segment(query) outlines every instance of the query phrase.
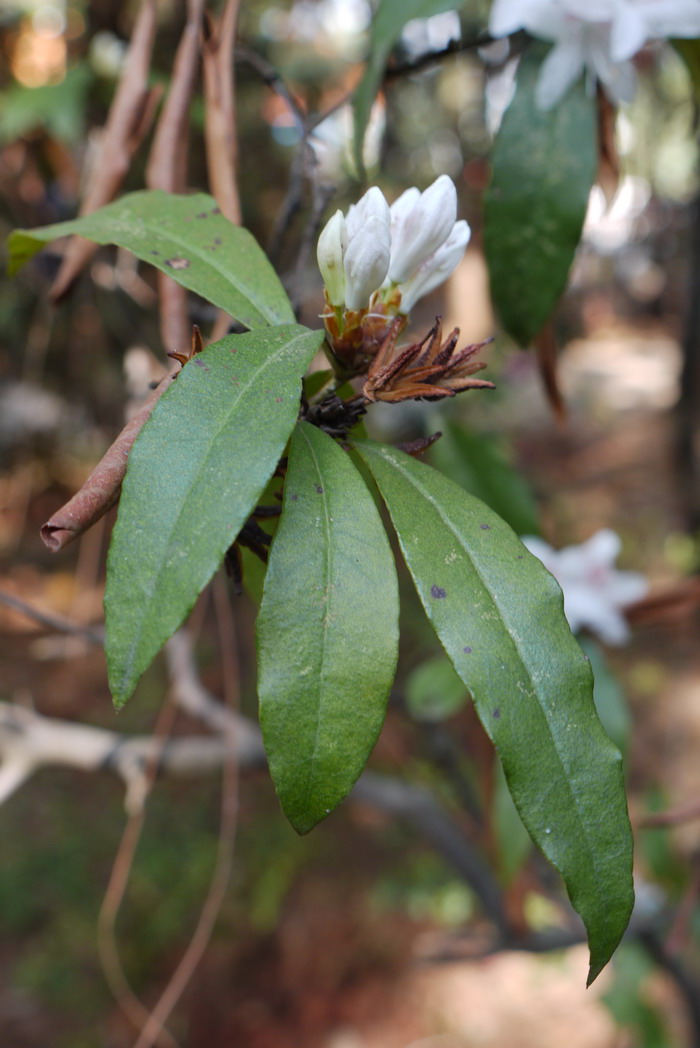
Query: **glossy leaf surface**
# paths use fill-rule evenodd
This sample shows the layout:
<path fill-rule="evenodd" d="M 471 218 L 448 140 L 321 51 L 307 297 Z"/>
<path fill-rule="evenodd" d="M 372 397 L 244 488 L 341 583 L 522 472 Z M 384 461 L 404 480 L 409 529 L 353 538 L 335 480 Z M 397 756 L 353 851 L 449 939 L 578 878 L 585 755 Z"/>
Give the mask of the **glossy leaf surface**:
<path fill-rule="evenodd" d="M 296 830 L 305 834 L 348 794 L 362 770 L 383 724 L 387 698 L 395 673 L 398 644 L 398 589 L 393 555 L 373 498 L 347 453 L 322 431 L 305 423 L 298 423 L 291 442 L 282 519 L 271 551 L 257 630 L 261 727 L 272 776 L 284 812 Z"/>
<path fill-rule="evenodd" d="M 120 707 L 130 695 L 138 679 L 168 637 L 180 626 L 254 507 L 276 467 L 297 416 L 303 374 L 322 340 L 322 333 L 291 325 L 228 337 L 212 345 L 190 361 L 158 403 L 132 448 L 109 555 L 105 602 L 109 680 L 115 704 Z"/>
<path fill-rule="evenodd" d="M 535 101 L 535 87 L 545 47 L 534 44 L 520 62 L 515 95 L 504 116 L 492 155 L 493 180 L 484 200 L 484 244 L 490 276 L 493 302 L 506 331 L 517 342 L 526 347 L 549 319 L 566 285 L 569 271 L 579 241 L 597 165 L 596 103 L 582 82 L 574 85 L 552 111 L 539 111 Z"/>
<path fill-rule="evenodd" d="M 631 873 L 632 843 L 624 791 L 621 756 L 604 732 L 594 709 L 590 667 L 564 620 L 561 590 L 550 574 L 529 554 L 509 527 L 486 506 L 433 469 L 388 446 L 368 443 L 357 446 L 372 472 L 388 508 L 422 604 L 454 666 L 471 693 L 481 721 L 497 748 L 515 804 L 533 839 L 564 878 L 571 901 L 586 925 L 591 953 L 591 980 L 610 958 L 628 922 L 633 902 Z"/>
<path fill-rule="evenodd" d="M 294 322 L 295 317 L 287 296 L 272 266 L 252 235 L 246 229 L 234 225 L 221 214 L 213 198 L 205 194 L 179 196 L 157 190 L 132 193 L 93 213 L 74 220 L 30 230 L 17 230 L 9 238 L 9 271 L 11 275 L 48 242 L 74 233 L 101 244 L 115 244 L 129 250 L 140 259 L 155 266 L 186 288 L 194 291 L 250 328 Z"/>

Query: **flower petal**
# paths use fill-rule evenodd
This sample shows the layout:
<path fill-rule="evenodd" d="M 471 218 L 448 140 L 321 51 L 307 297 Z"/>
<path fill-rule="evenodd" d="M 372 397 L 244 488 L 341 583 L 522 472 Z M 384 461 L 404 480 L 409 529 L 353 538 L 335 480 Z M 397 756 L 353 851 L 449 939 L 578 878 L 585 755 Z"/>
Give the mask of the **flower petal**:
<path fill-rule="evenodd" d="M 448 238 L 412 275 L 408 280 L 399 286 L 401 297 L 400 311 L 408 314 L 418 300 L 428 294 L 449 278 L 463 257 L 471 236 L 471 231 L 467 221 L 461 220 L 456 222 Z"/>
<path fill-rule="evenodd" d="M 321 232 L 317 246 L 317 258 L 319 267 L 330 302 L 333 306 L 343 306 L 345 299 L 345 275 L 343 259 L 347 242 L 345 219 L 341 210 L 337 210 Z"/>
<path fill-rule="evenodd" d="M 580 76 L 586 64 L 582 36 L 572 36 L 567 39 L 563 39 L 554 46 L 542 63 L 535 93 L 537 107 L 543 110 L 550 110 L 558 103 L 572 85 Z"/>
<path fill-rule="evenodd" d="M 700 36 L 700 0 L 645 0 L 645 17 L 649 27 L 650 36 L 661 37 L 673 36 L 694 38 Z"/>
<path fill-rule="evenodd" d="M 448 175 L 440 175 L 415 201 L 411 207 L 399 197 L 400 205 L 392 215 L 392 244 L 389 278 L 396 283 L 402 283 L 447 239 L 455 224 L 457 205 L 456 188 Z"/>
<path fill-rule="evenodd" d="M 373 186 L 363 195 L 357 203 L 349 207 L 346 217 L 346 226 L 349 241 L 359 233 L 367 220 L 373 215 L 385 222 L 389 226 L 391 221 L 389 206 L 381 190 L 377 186 Z"/>
<path fill-rule="evenodd" d="M 629 59 L 643 47 L 650 33 L 643 6 L 625 2 L 621 2 L 613 20 L 610 35 L 610 56 L 613 62 L 619 62 Z"/>
<path fill-rule="evenodd" d="M 381 286 L 388 271 L 391 248 L 391 237 L 389 227 L 385 221 L 373 214 L 366 221 L 361 232 L 355 235 L 347 247 L 344 260 L 345 278 L 345 304 L 349 310 L 359 310 L 367 307 L 371 294 Z"/>

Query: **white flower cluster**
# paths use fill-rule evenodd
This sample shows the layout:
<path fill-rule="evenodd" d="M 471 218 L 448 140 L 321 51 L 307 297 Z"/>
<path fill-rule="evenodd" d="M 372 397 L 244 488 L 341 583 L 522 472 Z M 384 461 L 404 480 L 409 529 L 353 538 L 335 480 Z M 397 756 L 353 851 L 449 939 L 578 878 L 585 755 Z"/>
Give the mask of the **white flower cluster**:
<path fill-rule="evenodd" d="M 455 186 L 448 176 L 442 175 L 422 193 L 415 187 L 407 189 L 390 207 L 378 187 L 372 187 L 345 215 L 338 209 L 323 230 L 318 241 L 317 256 L 329 303 L 335 308 L 356 311 L 366 309 L 376 292 L 383 302 L 400 292 L 399 313 L 408 314 L 418 299 L 427 294 L 447 279 L 462 258 L 471 234 L 467 221 L 456 221 L 457 199 Z"/>
<path fill-rule="evenodd" d="M 543 110 L 552 109 L 585 70 L 591 84 L 600 79 L 613 102 L 631 101 L 636 87 L 636 75 L 631 58 L 650 40 L 672 37 L 694 38 L 700 36 L 700 0 L 494 0 L 490 15 L 489 30 L 492 36 L 499 37 L 524 29 L 534 36 L 554 42 L 554 46 L 543 63 L 536 90 L 537 105 Z"/>
<path fill-rule="evenodd" d="M 525 536 L 522 540 L 529 551 L 539 559 L 560 584 L 564 595 L 564 611 L 570 627 L 573 632 L 585 627 L 609 644 L 621 645 L 629 638 L 629 629 L 621 609 L 645 596 L 648 590 L 647 579 L 640 573 L 617 570 L 614 565 L 621 547 L 619 536 L 610 529 L 602 529 L 581 545 L 566 547 L 558 552 L 538 537 Z"/>

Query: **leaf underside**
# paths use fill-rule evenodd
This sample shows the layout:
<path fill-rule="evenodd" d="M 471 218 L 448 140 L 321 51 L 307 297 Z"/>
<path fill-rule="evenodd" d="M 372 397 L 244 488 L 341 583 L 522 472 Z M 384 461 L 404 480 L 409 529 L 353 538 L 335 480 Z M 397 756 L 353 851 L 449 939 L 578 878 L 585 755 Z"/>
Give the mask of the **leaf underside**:
<path fill-rule="evenodd" d="M 508 526 L 487 507 L 436 471 L 389 446 L 363 442 L 356 446 L 372 472 L 394 524 L 405 560 L 428 616 L 454 666 L 471 693 L 481 720 L 499 753 L 513 799 L 532 838 L 563 877 L 572 903 L 586 924 L 591 954 L 590 982 L 603 969 L 623 934 L 633 906 L 631 832 L 627 813 L 620 755 L 603 731 L 593 705 L 591 669 L 565 622 L 560 588 L 541 563 L 526 550 Z"/>
<path fill-rule="evenodd" d="M 547 322 L 565 288 L 568 274 L 581 234 L 591 188 L 597 167 L 596 101 L 579 81 L 551 111 L 544 112 L 536 107 L 535 90 L 545 46 L 533 44 L 520 61 L 515 96 L 505 114 L 496 139 L 492 157 L 492 181 L 484 201 L 484 245 L 490 276 L 493 302 L 505 330 L 520 345 L 527 346 Z"/>
<path fill-rule="evenodd" d="M 301 378 L 324 336 L 294 324 L 223 338 L 189 361 L 168 391 L 162 396 L 132 449 L 109 554 L 105 602 L 107 655 L 110 685 L 116 706 L 121 706 L 130 695 L 138 679 L 163 644 L 181 624 L 239 532 L 276 467 L 298 414 Z"/>
<path fill-rule="evenodd" d="M 346 796 L 361 772 L 380 731 L 396 666 L 398 643 L 398 588 L 392 552 L 373 499 L 348 454 L 321 430 L 300 421 L 291 440 L 282 518 L 272 547 L 257 628 L 261 725 L 271 773 L 283 811 L 298 833 L 306 833 Z"/>

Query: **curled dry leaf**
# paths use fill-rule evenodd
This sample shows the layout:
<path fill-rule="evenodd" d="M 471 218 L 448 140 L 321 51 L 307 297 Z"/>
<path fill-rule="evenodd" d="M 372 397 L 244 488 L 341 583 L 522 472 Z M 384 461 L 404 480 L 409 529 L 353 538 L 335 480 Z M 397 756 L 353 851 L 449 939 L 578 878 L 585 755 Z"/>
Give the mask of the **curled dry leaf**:
<path fill-rule="evenodd" d="M 138 434 L 151 413 L 156 402 L 177 376 L 175 371 L 164 378 L 143 407 L 126 425 L 77 493 L 42 526 L 40 532 L 43 542 L 51 552 L 58 552 L 96 523 L 118 500 L 122 483 L 126 470 L 128 455 Z"/>
<path fill-rule="evenodd" d="M 460 331 L 456 327 L 443 342 L 441 318 L 437 317 L 435 323 L 423 340 L 403 348 L 395 346 L 402 327 L 402 317 L 391 323 L 387 334 L 370 366 L 367 379 L 362 390 L 364 397 L 371 402 L 377 401 L 398 402 L 409 399 L 437 399 L 453 396 L 457 393 L 470 388 L 495 388 L 493 382 L 472 378 L 474 374 L 486 367 L 485 362 L 473 359 L 492 339 L 470 345 L 461 350 L 457 349 Z"/>

